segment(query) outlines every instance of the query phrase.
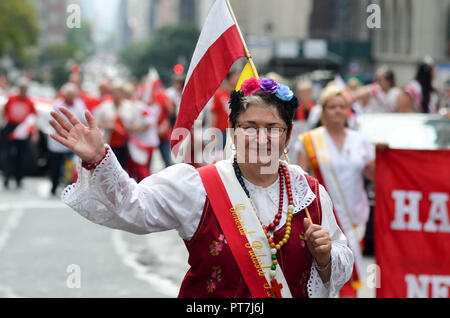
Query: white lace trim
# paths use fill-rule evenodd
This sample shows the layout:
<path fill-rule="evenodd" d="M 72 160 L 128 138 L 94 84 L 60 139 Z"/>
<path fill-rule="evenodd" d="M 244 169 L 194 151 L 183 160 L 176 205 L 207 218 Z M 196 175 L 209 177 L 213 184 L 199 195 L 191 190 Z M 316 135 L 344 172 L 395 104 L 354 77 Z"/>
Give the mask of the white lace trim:
<path fill-rule="evenodd" d="M 83 216 L 92 221 L 99 224 L 105 224 L 116 216 L 108 211 L 120 209 L 120 203 L 125 202 L 128 194 L 126 190 L 126 186 L 121 187 L 120 185 L 129 181 L 128 175 L 120 168 L 118 161 L 113 158 L 114 155 L 110 147 L 107 155 L 96 169 L 92 172 L 81 167 L 81 158 L 77 163 L 78 178 L 77 183 L 67 186 L 64 190 L 61 196 L 62 201 Z"/>
<path fill-rule="evenodd" d="M 344 257 L 339 257 L 346 254 L 341 252 L 342 246 L 333 243 L 331 253 L 331 273 L 330 280 L 324 284 L 316 268 L 317 263 L 314 259 L 311 269 L 310 277 L 307 284 L 308 297 L 312 298 L 336 298 L 341 288 L 350 278 L 353 268 L 353 262 Z"/>
<path fill-rule="evenodd" d="M 294 206 L 294 214 L 301 211 L 312 203 L 316 197 L 316 196 L 310 188 L 306 179 L 306 178 L 299 170 L 292 166 L 288 166 L 291 182 L 291 186 L 293 194 Z M 280 183 L 279 176 L 275 183 L 274 183 L 268 187 L 263 188 L 254 185 L 244 178 L 246 186 L 250 193 L 250 197 L 255 197 L 259 189 L 264 189 L 266 194 L 269 196 L 272 202 L 275 206 L 279 206 L 279 181 Z M 284 192 L 283 207 L 283 211 L 287 211 L 288 206 L 287 191 L 286 187 Z"/>

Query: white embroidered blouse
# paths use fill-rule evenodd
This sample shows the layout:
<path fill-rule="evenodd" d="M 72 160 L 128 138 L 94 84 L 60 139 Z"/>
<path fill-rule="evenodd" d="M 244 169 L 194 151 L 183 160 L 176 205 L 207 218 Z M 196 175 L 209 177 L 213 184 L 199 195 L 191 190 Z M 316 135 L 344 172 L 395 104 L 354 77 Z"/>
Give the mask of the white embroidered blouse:
<path fill-rule="evenodd" d="M 92 222 L 114 229 L 118 229 L 137 234 L 146 234 L 168 230 L 176 229 L 181 237 L 186 240 L 192 238 L 200 222 L 206 197 L 206 192 L 198 172 L 192 166 L 185 164 L 177 164 L 147 178 L 138 184 L 121 167 L 110 148 L 106 157 L 93 173 L 81 168 L 81 161 L 77 166 L 79 175 L 77 183 L 70 185 L 63 191 L 62 200 L 79 214 Z M 337 224 L 333 214 L 331 200 L 324 188 L 320 186 L 320 197 L 322 209 L 322 226 L 329 231 L 332 242 L 332 268 L 330 281 L 324 285 L 313 262 L 308 287 L 309 297 L 336 297 L 341 287 L 350 278 L 353 268 L 353 254 L 347 246 L 347 239 Z M 265 188 L 256 186 L 244 179 L 261 220 L 265 225 L 269 224 L 278 210 L 279 198 L 279 180 L 270 186 Z M 314 201 L 315 195 L 311 190 L 304 176 L 304 172 L 299 166 L 289 165 L 288 169 L 291 176 L 291 184 L 296 214 Z M 284 212 L 278 228 L 285 224 L 287 212 L 287 194 L 285 189 Z"/>

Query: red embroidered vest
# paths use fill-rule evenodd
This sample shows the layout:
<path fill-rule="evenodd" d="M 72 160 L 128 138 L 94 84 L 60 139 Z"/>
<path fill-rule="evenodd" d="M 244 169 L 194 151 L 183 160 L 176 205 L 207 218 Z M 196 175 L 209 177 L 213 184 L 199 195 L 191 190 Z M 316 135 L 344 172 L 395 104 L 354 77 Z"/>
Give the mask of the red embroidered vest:
<path fill-rule="evenodd" d="M 184 241 L 189 253 L 188 263 L 191 267 L 183 280 L 178 297 L 183 298 L 207 298 L 211 297 L 230 298 L 250 298 L 251 294 L 237 265 L 213 211 L 208 198 L 206 198 L 203 214 L 196 232 L 190 241 Z M 290 241 L 277 253 L 277 259 L 286 279 L 293 297 L 298 298 L 308 298 L 307 284 L 310 276 L 310 271 L 312 264 L 312 257 L 303 239 L 304 231 L 303 220 L 306 216 L 304 210 L 295 214 L 292 220 Z M 319 184 L 316 179 L 306 176 L 309 185 L 317 198 L 307 207 L 314 224 L 321 224 L 321 212 L 319 194 Z M 280 241 L 285 235 L 285 225 L 275 232 L 275 242 Z"/>

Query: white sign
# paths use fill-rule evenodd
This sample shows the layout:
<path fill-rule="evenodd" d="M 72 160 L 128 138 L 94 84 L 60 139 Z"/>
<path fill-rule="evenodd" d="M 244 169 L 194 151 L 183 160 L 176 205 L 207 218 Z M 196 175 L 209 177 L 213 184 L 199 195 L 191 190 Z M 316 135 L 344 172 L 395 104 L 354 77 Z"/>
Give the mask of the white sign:
<path fill-rule="evenodd" d="M 305 40 L 303 43 L 303 53 L 304 57 L 309 58 L 322 58 L 326 57 L 328 49 L 326 40 L 315 39 L 311 39 L 313 40 Z"/>

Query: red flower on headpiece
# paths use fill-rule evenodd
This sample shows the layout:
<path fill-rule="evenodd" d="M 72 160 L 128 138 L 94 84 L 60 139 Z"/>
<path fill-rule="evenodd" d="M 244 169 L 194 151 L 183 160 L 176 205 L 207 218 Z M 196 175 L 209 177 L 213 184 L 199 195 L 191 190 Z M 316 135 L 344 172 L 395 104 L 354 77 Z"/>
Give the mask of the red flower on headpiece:
<path fill-rule="evenodd" d="M 241 89 L 244 94 L 244 96 L 250 95 L 255 93 L 261 91 L 261 80 L 260 80 L 256 78 L 251 78 L 247 80 L 245 80 L 242 84 Z"/>

